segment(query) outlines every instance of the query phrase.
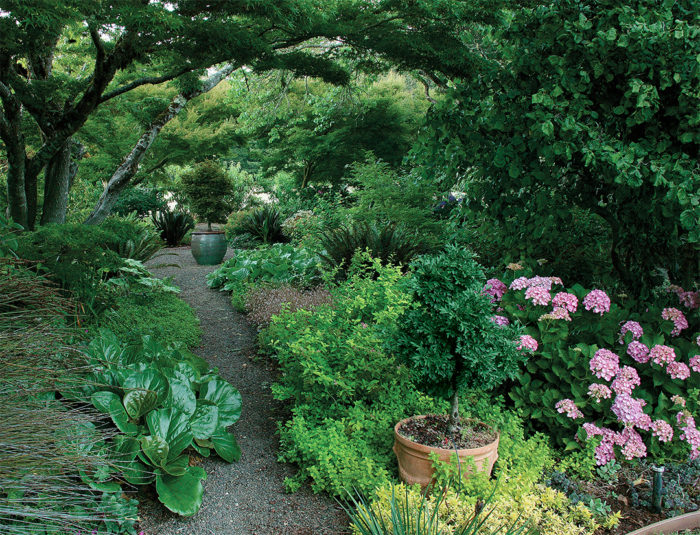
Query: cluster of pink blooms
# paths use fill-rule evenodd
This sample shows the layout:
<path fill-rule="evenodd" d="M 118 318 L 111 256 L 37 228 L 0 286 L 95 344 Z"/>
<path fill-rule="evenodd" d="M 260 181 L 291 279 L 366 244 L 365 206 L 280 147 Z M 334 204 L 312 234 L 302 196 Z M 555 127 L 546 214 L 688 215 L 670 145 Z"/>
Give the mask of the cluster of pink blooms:
<path fill-rule="evenodd" d="M 690 368 L 684 363 L 675 361 L 667 364 L 667 372 L 669 376 L 673 379 L 677 379 L 684 380 L 690 377 Z"/>
<path fill-rule="evenodd" d="M 572 419 L 576 419 L 584 417 L 584 415 L 575 404 L 573 400 L 569 399 L 563 399 L 558 402 L 555 406 L 557 412 L 562 414 L 566 413 L 566 416 Z"/>
<path fill-rule="evenodd" d="M 700 458 L 700 430 L 697 429 L 693 416 L 687 411 L 682 411 L 677 413 L 677 421 L 682 432 L 680 438 L 688 442 L 691 447 L 690 459 L 695 459 Z"/>
<path fill-rule="evenodd" d="M 525 298 L 532 301 L 534 305 L 538 305 L 545 306 L 550 302 L 551 298 L 550 292 L 545 288 L 541 286 L 531 286 L 527 288 L 525 294 Z"/>
<path fill-rule="evenodd" d="M 655 363 L 662 366 L 671 362 L 675 361 L 676 357 L 674 349 L 668 346 L 664 345 L 656 345 L 651 348 L 649 352 L 649 356 L 653 361 Z"/>
<path fill-rule="evenodd" d="M 625 334 L 631 331 L 633 340 L 637 341 L 644 335 L 642 327 L 638 322 L 634 321 L 626 321 L 621 327 L 619 337 L 619 343 L 624 345 L 625 339 Z"/>
<path fill-rule="evenodd" d="M 491 321 L 497 325 L 500 326 L 506 326 L 510 324 L 510 322 L 508 318 L 500 315 L 495 315 L 491 317 Z"/>
<path fill-rule="evenodd" d="M 658 437 L 660 442 L 670 442 L 673 437 L 673 430 L 672 426 L 663 420 L 655 420 L 652 424 L 652 435 Z"/>
<path fill-rule="evenodd" d="M 573 294 L 565 292 L 559 292 L 553 297 L 552 301 L 552 305 L 555 307 L 562 308 L 571 313 L 575 313 L 578 307 L 578 298 Z"/>
<path fill-rule="evenodd" d="M 568 311 L 562 307 L 555 307 L 551 312 L 541 315 L 538 319 L 538 321 L 549 320 L 560 320 L 562 319 L 566 321 L 572 321 Z"/>
<path fill-rule="evenodd" d="M 643 408 L 646 404 L 645 400 L 638 398 L 634 398 L 627 394 L 620 394 L 616 396 L 611 408 L 612 412 L 617 416 L 618 420 L 626 426 L 636 426 L 647 431 L 651 426 L 651 421 L 650 416 L 643 412 Z"/>
<path fill-rule="evenodd" d="M 641 384 L 640 378 L 636 369 L 629 366 L 623 366 L 618 372 L 611 385 L 612 390 L 618 395 L 623 394 L 630 395 L 633 389 Z"/>
<path fill-rule="evenodd" d="M 617 373 L 619 369 L 619 359 L 618 355 L 609 350 L 603 348 L 596 351 L 596 352 L 589 362 L 590 371 L 597 377 L 610 381 Z"/>
<path fill-rule="evenodd" d="M 610 399 L 612 395 L 612 390 L 606 385 L 598 383 L 592 383 L 589 387 L 588 391 L 588 395 L 594 399 L 598 404 L 604 399 Z"/>
<path fill-rule="evenodd" d="M 511 290 L 521 290 L 534 287 L 544 288 L 547 292 L 551 291 L 553 284 L 563 285 L 562 280 L 558 277 L 546 277 L 536 276 L 531 278 L 523 277 L 516 278 L 509 286 Z"/>
<path fill-rule="evenodd" d="M 583 303 L 585 309 L 601 315 L 609 311 L 611 303 L 610 299 L 604 291 L 598 289 L 594 289 L 584 298 Z"/>
<path fill-rule="evenodd" d="M 695 355 L 689 359 L 689 365 L 692 370 L 696 372 L 700 373 L 700 355 Z"/>
<path fill-rule="evenodd" d="M 692 310 L 700 307 L 700 292 L 696 291 L 685 291 L 682 287 L 674 285 L 668 286 L 668 291 L 675 293 L 678 296 L 679 302 L 681 305 Z"/>
<path fill-rule="evenodd" d="M 636 341 L 632 341 L 627 348 L 627 354 L 629 355 L 636 361 L 643 364 L 648 362 L 650 358 L 650 351 L 648 347 L 644 344 L 640 342 Z"/>
<path fill-rule="evenodd" d="M 496 278 L 492 278 L 487 280 L 485 286 L 483 290 L 484 293 L 491 296 L 491 302 L 495 302 L 499 301 L 507 290 L 507 286 L 503 282 Z"/>
<path fill-rule="evenodd" d="M 520 335 L 520 342 L 517 347 L 518 351 L 519 350 L 527 349 L 534 352 L 538 349 L 538 342 L 532 337 L 528 335 Z"/>
<path fill-rule="evenodd" d="M 668 320 L 674 322 L 674 328 L 671 333 L 672 336 L 678 336 L 682 330 L 688 328 L 688 324 L 687 320 L 684 315 L 681 311 L 675 308 L 664 308 L 661 315 L 664 320 Z"/>

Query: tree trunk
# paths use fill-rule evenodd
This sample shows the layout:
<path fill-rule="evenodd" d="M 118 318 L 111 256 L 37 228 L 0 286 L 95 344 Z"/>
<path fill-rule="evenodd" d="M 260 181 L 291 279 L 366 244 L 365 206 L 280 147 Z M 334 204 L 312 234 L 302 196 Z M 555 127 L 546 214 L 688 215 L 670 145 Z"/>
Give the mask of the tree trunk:
<path fill-rule="evenodd" d="M 25 187 L 25 157 L 19 155 L 8 146 L 7 197 L 8 201 L 9 215 L 13 221 L 19 224 L 25 228 L 28 228 L 28 208 Z"/>
<path fill-rule="evenodd" d="M 451 400 L 451 408 L 449 417 L 448 432 L 451 436 L 455 436 L 459 432 L 460 428 L 459 406 L 458 393 L 456 387 Z"/>
<path fill-rule="evenodd" d="M 71 151 L 72 139 L 69 138 L 61 149 L 50 161 L 45 169 L 44 202 L 41 220 L 42 225 L 50 223 L 65 223 L 68 202 L 68 199 L 71 182 L 70 172 L 71 170 Z"/>
<path fill-rule="evenodd" d="M 178 94 L 171 102 L 167 109 L 156 118 L 142 135 L 134 147 L 111 177 L 90 216 L 86 219 L 85 224 L 99 224 L 109 215 L 119 195 L 128 185 L 138 170 L 140 164 L 146 153 L 164 126 L 172 119 L 178 115 L 190 100 L 212 89 L 238 67 L 231 65 L 227 65 L 203 82 L 200 88 L 187 94 Z"/>

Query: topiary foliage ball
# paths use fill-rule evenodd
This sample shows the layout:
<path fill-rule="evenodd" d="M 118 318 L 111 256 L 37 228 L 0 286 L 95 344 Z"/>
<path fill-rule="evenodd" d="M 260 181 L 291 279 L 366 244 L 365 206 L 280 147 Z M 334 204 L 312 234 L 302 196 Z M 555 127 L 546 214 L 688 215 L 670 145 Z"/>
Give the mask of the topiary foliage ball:
<path fill-rule="evenodd" d="M 228 215 L 233 209 L 230 197 L 233 193 L 233 186 L 231 181 L 223 168 L 215 162 L 207 160 L 195 166 L 194 169 L 182 175 L 182 191 L 187 196 L 193 210 L 201 221 L 206 221 L 211 229 L 211 223 L 224 223 Z"/>

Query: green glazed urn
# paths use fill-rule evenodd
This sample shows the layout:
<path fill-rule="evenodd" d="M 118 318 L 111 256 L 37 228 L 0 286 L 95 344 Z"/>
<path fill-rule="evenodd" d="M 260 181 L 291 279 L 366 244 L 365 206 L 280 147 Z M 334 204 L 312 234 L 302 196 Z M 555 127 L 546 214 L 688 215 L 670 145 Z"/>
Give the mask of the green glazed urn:
<path fill-rule="evenodd" d="M 227 251 L 227 240 L 223 231 L 197 231 L 192 233 L 191 244 L 191 251 L 197 263 L 201 265 L 216 265 L 221 263 Z"/>

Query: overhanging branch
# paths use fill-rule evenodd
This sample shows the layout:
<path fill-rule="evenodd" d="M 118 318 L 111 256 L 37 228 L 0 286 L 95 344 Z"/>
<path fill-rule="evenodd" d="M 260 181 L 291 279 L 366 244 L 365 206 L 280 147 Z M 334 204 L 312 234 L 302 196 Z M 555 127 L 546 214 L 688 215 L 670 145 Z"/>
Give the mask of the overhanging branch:
<path fill-rule="evenodd" d="M 103 95 L 99 103 L 103 103 L 109 100 L 143 85 L 155 85 L 169 81 L 195 69 L 197 67 L 189 66 L 175 72 L 160 76 L 144 77 L 133 81 Z"/>

